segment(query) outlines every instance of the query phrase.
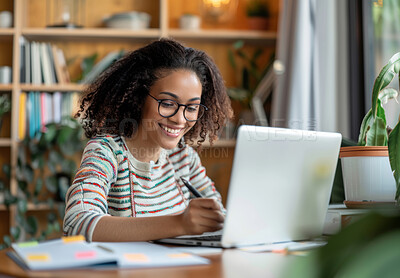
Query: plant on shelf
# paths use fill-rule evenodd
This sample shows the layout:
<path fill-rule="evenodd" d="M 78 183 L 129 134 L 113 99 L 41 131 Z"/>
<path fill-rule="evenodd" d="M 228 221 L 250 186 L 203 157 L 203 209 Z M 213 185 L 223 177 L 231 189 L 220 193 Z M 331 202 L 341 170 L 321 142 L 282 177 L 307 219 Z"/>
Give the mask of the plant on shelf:
<path fill-rule="evenodd" d="M 18 194 L 14 196 L 10 194 L 5 194 L 5 203 L 9 206 L 15 204 L 17 209 L 16 220 L 17 226 L 10 229 L 10 236 L 3 237 L 3 248 L 8 247 L 13 240 L 16 241 L 21 237 L 42 240 L 46 238 L 54 232 L 60 232 L 60 222 L 63 218 L 65 207 L 65 195 L 68 188 L 77 169 L 76 160 L 78 155 L 80 156 L 84 146 L 83 131 L 79 123 L 74 118 L 68 118 L 63 119 L 62 124 L 51 123 L 46 125 L 45 131 L 37 133 L 34 138 L 26 138 L 21 144 L 18 153 L 16 176 L 18 184 Z M 36 217 L 31 215 L 27 216 L 28 204 L 38 205 L 39 204 L 46 204 L 49 212 L 47 216 L 47 226 L 45 230 L 39 232 L 39 223 Z"/>
<path fill-rule="evenodd" d="M 382 184 L 386 189 L 389 183 L 394 184 L 392 191 L 393 191 L 392 201 L 396 200 L 399 204 L 400 184 L 400 118 L 393 130 L 387 124 L 385 110 L 383 106 L 389 99 L 396 99 L 399 92 L 395 88 L 388 87 L 396 75 L 399 76 L 400 66 L 400 52 L 391 57 L 387 65 L 384 66 L 378 76 L 375 80 L 372 93 L 372 107 L 368 112 L 362 121 L 358 143 L 362 147 L 350 149 L 342 148 L 341 153 L 346 154 L 346 152 L 356 150 L 360 152 L 370 150 L 388 153 L 389 159 L 376 157 L 375 161 L 381 159 L 387 166 L 388 170 L 386 171 L 387 175 L 381 173 L 384 171 L 380 168 L 382 164 L 378 164 L 366 170 L 366 173 L 373 171 L 379 167 L 381 175 L 380 179 L 386 178 L 390 181 Z M 370 189 L 370 191 L 376 191 L 379 186 L 375 182 L 370 186 L 375 188 L 374 190 Z M 345 161 L 342 161 L 343 168 L 343 172 L 348 171 L 350 168 L 346 168 Z M 394 177 L 394 183 L 391 177 L 390 171 Z M 346 189 L 346 180 L 343 181 Z M 385 201 L 387 200 L 374 200 L 376 201 Z M 370 147 L 372 146 L 382 146 L 380 147 Z M 375 199 L 365 199 L 368 200 L 373 200 Z"/>
<path fill-rule="evenodd" d="M 239 87 L 233 88 L 228 88 L 228 93 L 231 99 L 239 101 L 242 105 L 244 109 L 251 109 L 251 102 L 254 92 L 271 65 L 274 59 L 274 54 L 272 54 L 266 66 L 260 67 L 259 59 L 263 54 L 264 52 L 262 48 L 258 48 L 250 55 L 244 51 L 244 42 L 240 40 L 234 43 L 228 51 L 228 58 L 231 65 L 239 77 Z"/>
<path fill-rule="evenodd" d="M 250 0 L 247 4 L 246 8 L 246 12 L 248 19 L 249 28 L 251 29 L 260 30 L 264 30 L 268 28 L 268 19 L 270 16 L 270 10 L 268 5 L 265 1 L 261 0 Z"/>

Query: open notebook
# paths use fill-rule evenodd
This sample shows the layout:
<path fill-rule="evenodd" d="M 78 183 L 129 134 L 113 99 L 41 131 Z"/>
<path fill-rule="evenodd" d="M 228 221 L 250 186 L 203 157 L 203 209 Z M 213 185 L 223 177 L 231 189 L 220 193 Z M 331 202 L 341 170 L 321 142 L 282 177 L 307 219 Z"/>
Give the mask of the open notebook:
<path fill-rule="evenodd" d="M 339 153 L 342 135 L 335 133 L 322 132 L 253 126 L 241 126 L 238 130 L 237 140 L 228 194 L 227 213 L 223 230 L 216 233 L 210 233 L 204 234 L 199 237 L 185 236 L 160 240 L 159 242 L 190 245 L 197 245 L 223 247 L 239 247 L 299 240 L 308 240 L 321 235 L 327 210 Z"/>
<path fill-rule="evenodd" d="M 39 243 L 35 241 L 11 244 L 13 250 L 7 253 L 12 259 L 24 269 L 35 270 L 50 270 L 87 267 L 106 268 L 141 268 L 191 265 L 202 265 L 210 263 L 207 259 L 200 257 L 174 249 L 146 242 L 127 242 L 99 243 L 95 242 L 89 243 L 85 241 L 83 236 L 75 236 L 73 237 L 64 237 L 60 239 L 51 240 Z"/>

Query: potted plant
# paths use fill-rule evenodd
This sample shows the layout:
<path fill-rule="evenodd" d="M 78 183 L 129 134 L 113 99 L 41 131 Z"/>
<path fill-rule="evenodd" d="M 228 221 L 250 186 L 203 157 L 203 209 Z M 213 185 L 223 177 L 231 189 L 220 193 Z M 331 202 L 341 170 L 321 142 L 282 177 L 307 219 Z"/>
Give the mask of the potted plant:
<path fill-rule="evenodd" d="M 269 7 L 268 6 L 266 2 L 262 0 L 250 0 L 247 5 L 246 8 L 246 12 L 248 19 L 248 25 L 250 29 L 257 30 L 264 30 L 268 29 L 268 19 L 270 15 Z"/>
<path fill-rule="evenodd" d="M 383 105 L 390 99 L 397 98 L 398 94 L 398 90 L 388 87 L 395 76 L 399 75 L 400 67 L 400 51 L 390 58 L 388 64 L 384 66 L 374 83 L 372 95 L 372 107 L 368 112 L 364 118 L 361 125 L 358 146 L 354 147 L 346 147 L 342 148 L 340 154 L 341 158 L 346 199 L 345 203 L 356 206 L 366 204 L 375 204 L 370 202 L 394 202 L 396 199 L 399 204 L 400 182 L 400 127 L 399 120 L 393 129 L 387 126 L 385 112 Z"/>

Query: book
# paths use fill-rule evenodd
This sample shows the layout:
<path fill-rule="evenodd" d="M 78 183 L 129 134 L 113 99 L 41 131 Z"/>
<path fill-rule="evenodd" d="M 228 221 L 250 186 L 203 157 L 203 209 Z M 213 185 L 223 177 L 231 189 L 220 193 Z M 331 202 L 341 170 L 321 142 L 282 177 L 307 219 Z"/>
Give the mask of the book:
<path fill-rule="evenodd" d="M 25 138 L 26 132 L 26 117 L 27 109 L 26 105 L 27 101 L 27 94 L 25 93 L 21 93 L 19 97 L 19 105 L 18 132 L 18 138 L 19 140 L 23 140 Z"/>
<path fill-rule="evenodd" d="M 56 48 L 56 55 L 54 55 L 58 58 L 56 58 L 58 61 L 62 72 L 64 83 L 70 83 L 70 77 L 69 72 L 67 66 L 66 60 L 64 54 L 62 50 L 58 48 Z"/>
<path fill-rule="evenodd" d="M 204 258 L 167 247 L 147 242 L 118 242 L 100 243 L 94 242 L 90 243 L 86 242 L 84 236 L 71 236 L 39 243 L 35 241 L 11 244 L 13 250 L 7 253 L 15 262 L 25 269 L 34 270 L 50 270 L 89 267 L 101 269 L 106 268 L 134 268 L 175 266 L 192 265 L 204 265 L 209 263 L 209 260 Z"/>
<path fill-rule="evenodd" d="M 63 84 L 67 83 L 67 76 L 65 76 L 65 72 L 63 69 L 62 61 L 60 59 L 60 54 L 58 53 L 58 49 L 55 45 L 51 45 L 52 57 L 53 57 L 54 65 L 57 81 L 59 84 Z"/>
<path fill-rule="evenodd" d="M 20 51 L 21 55 L 20 60 L 20 82 L 22 83 L 26 83 L 25 79 L 26 75 L 25 72 L 26 64 L 25 66 L 26 61 L 25 56 L 26 51 L 25 50 L 26 46 L 24 37 L 20 37 L 19 43 L 20 45 Z"/>
<path fill-rule="evenodd" d="M 45 85 L 50 85 L 55 83 L 53 79 L 52 70 L 52 66 L 50 60 L 49 53 L 48 55 L 47 47 L 46 43 L 42 42 L 43 43 L 39 43 L 40 53 L 40 57 L 42 73 L 43 80 Z"/>
<path fill-rule="evenodd" d="M 31 41 L 31 60 L 32 80 L 32 84 L 42 84 L 42 72 L 40 58 L 40 52 L 39 45 L 38 43 L 33 41 L 32 43 Z"/>
<path fill-rule="evenodd" d="M 32 83 L 32 79 L 31 72 L 32 72 L 31 67 L 31 44 L 30 42 L 25 40 L 25 56 L 24 54 L 25 60 L 25 83 Z"/>

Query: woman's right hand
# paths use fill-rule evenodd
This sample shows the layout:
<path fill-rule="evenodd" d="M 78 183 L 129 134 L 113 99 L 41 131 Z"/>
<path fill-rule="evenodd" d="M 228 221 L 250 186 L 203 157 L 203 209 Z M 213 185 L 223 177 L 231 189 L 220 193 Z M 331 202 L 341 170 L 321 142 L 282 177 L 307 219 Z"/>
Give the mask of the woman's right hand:
<path fill-rule="evenodd" d="M 225 217 L 221 210 L 220 204 L 214 199 L 208 198 L 199 198 L 190 200 L 189 205 L 181 215 L 182 225 L 184 230 L 184 234 L 190 235 L 201 234 L 205 232 L 211 232 L 219 230 L 223 228 L 223 224 Z"/>

